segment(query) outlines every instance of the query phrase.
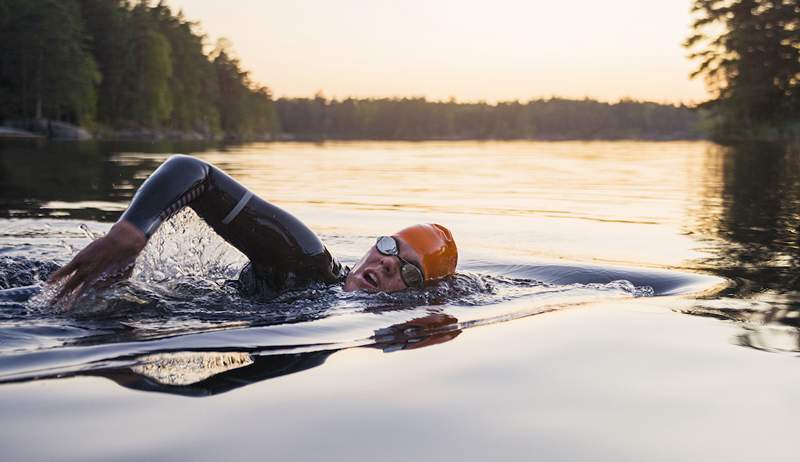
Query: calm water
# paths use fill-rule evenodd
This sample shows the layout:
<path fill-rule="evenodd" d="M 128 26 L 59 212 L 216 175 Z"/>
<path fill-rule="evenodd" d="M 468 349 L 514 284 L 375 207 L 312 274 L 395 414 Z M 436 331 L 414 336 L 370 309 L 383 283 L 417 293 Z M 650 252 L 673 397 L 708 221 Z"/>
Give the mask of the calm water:
<path fill-rule="evenodd" d="M 524 460 L 597 460 L 795 460 L 799 448 L 792 427 L 800 406 L 794 398 L 800 377 L 800 305 L 797 274 L 800 214 L 800 153 L 774 146 L 723 147 L 703 142 L 272 143 L 230 146 L 45 143 L 3 143 L 0 152 L 0 289 L 37 283 L 97 234 L 104 233 L 124 208 L 138 185 L 172 152 L 191 153 L 218 165 L 263 197 L 296 214 L 322 237 L 331 252 L 350 264 L 379 236 L 416 222 L 435 221 L 452 228 L 461 252 L 458 277 L 423 292 L 373 296 L 343 293 L 338 288 L 292 294 L 269 304 L 243 299 L 225 287 L 245 261 L 190 212 L 177 216 L 151 240 L 130 281 L 87 297 L 66 313 L 39 296 L 30 301 L 0 301 L 0 442 L 9 460 L 219 459 L 269 456 L 279 460 L 415 459 Z"/>

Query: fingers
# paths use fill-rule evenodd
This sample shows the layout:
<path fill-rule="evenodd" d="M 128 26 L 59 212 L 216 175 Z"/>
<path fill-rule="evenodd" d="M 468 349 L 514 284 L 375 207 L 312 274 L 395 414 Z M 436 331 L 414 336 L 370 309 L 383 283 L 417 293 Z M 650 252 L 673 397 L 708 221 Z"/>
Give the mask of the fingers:
<path fill-rule="evenodd" d="M 64 295 L 59 298 L 55 299 L 56 306 L 60 307 L 63 311 L 67 311 L 71 310 L 74 305 L 79 297 L 81 292 L 85 289 L 82 283 L 73 293 Z"/>
<path fill-rule="evenodd" d="M 79 286 L 87 281 L 92 269 L 88 262 L 85 262 L 83 256 L 79 253 L 72 261 L 52 276 L 48 282 L 53 283 L 63 281 L 63 284 L 55 298 L 56 300 L 60 300 L 75 290 Z"/>
<path fill-rule="evenodd" d="M 67 280 L 61 288 L 56 297 L 58 299 L 62 298 L 67 295 L 72 293 L 76 289 L 80 286 L 83 287 L 88 280 L 88 276 L 87 272 L 79 269 L 71 276 Z"/>
<path fill-rule="evenodd" d="M 78 255 L 66 265 L 61 268 L 55 272 L 48 278 L 47 283 L 55 283 L 74 272 L 77 268 L 79 264 L 78 259 Z"/>
<path fill-rule="evenodd" d="M 52 283 L 57 282 L 62 279 L 78 270 L 85 265 L 87 259 L 87 255 L 90 255 L 94 247 L 93 243 L 90 244 L 75 255 L 70 262 L 69 262 L 63 267 L 51 275 L 47 282 Z"/>
<path fill-rule="evenodd" d="M 82 250 L 68 263 L 63 267 L 51 275 L 47 282 L 49 284 L 55 284 L 64 281 L 62 286 L 55 298 L 56 302 L 72 291 L 80 284 L 86 281 L 87 275 L 91 270 L 92 262 L 91 254 L 94 247 L 94 243 L 90 243 L 87 247 Z"/>
<path fill-rule="evenodd" d="M 56 288 L 57 294 L 54 298 L 54 302 L 72 304 L 83 292 L 96 285 L 100 278 L 106 276 L 113 278 L 119 272 L 123 274 L 134 261 L 141 249 L 138 245 L 131 247 L 124 243 L 106 236 L 94 241 L 82 250 L 67 264 L 52 275 L 47 282 L 51 284 L 61 284 Z"/>
<path fill-rule="evenodd" d="M 84 282 L 86 278 L 87 269 L 83 259 L 82 251 L 66 265 L 51 275 L 47 282 L 49 284 L 55 284 L 63 281 L 63 284 L 54 298 L 55 301 L 60 301 L 73 291 L 76 287 Z"/>
<path fill-rule="evenodd" d="M 56 296 L 56 300 L 60 300 L 68 296 L 76 297 L 80 295 L 80 291 L 76 291 L 76 289 L 82 289 L 86 287 L 86 283 L 90 281 L 90 273 L 85 269 L 79 268 L 68 277 Z"/>
<path fill-rule="evenodd" d="M 113 262 L 103 260 L 99 261 L 88 261 L 78 266 L 65 280 L 55 299 L 57 300 L 68 299 L 70 305 L 87 290 L 98 285 L 103 279 L 110 283 L 130 275 L 132 267 L 127 270 L 128 266 L 121 266 Z"/>

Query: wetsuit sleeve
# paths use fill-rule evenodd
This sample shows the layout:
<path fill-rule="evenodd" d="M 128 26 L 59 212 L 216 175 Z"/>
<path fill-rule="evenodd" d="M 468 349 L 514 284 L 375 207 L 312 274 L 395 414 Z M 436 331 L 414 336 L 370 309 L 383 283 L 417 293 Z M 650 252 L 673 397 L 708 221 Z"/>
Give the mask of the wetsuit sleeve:
<path fill-rule="evenodd" d="M 280 208 L 261 199 L 235 180 L 211 164 L 190 156 L 174 155 L 162 164 L 142 185 L 121 218 L 130 222 L 143 231 L 148 238 L 155 232 L 161 223 L 186 206 L 190 207 L 222 237 L 246 255 L 256 269 L 269 273 L 277 271 L 281 274 L 306 275 L 305 279 L 319 279 L 331 282 L 339 278 L 340 265 L 334 261 L 317 236 L 297 218 Z"/>

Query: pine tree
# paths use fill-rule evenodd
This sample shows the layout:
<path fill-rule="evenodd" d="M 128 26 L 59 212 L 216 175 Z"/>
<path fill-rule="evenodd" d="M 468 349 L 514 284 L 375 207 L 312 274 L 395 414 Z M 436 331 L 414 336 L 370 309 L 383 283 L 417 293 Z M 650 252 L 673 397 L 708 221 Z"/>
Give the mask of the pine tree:
<path fill-rule="evenodd" d="M 12 116 L 27 118 L 46 118 L 87 123 L 94 118 L 96 100 L 95 85 L 102 79 L 95 61 L 88 51 L 88 44 L 78 6 L 74 0 L 5 0 L 2 9 L 6 11 L 5 24 L 0 31 L 0 83 L 4 89 L 1 102 L 7 117 Z"/>
<path fill-rule="evenodd" d="M 800 27 L 800 0 L 695 0 L 692 9 L 695 19 L 693 23 L 694 34 L 683 44 L 692 51 L 690 57 L 700 62 L 692 77 L 703 76 L 714 99 L 708 105 L 718 122 L 715 128 L 718 134 L 725 137 L 774 137 L 776 133 L 800 119 Z"/>

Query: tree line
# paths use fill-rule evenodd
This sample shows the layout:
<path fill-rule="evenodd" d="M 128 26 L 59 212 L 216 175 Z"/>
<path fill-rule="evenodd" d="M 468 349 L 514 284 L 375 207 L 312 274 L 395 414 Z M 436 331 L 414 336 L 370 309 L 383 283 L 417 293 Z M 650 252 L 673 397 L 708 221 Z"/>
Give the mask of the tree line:
<path fill-rule="evenodd" d="M 97 132 L 147 129 L 197 133 L 208 138 L 224 135 L 242 138 L 277 134 L 302 139 L 497 139 L 692 138 L 698 136 L 696 111 L 684 106 L 625 100 L 615 103 L 557 98 L 496 103 L 460 103 L 453 101 L 429 101 L 423 98 L 327 99 L 320 94 L 313 98 L 284 98 L 274 101 L 268 88 L 253 81 L 223 39 L 210 51 L 198 25 L 171 10 L 164 1 L 102 0 L 0 0 L 0 121 L 47 119 L 82 125 Z"/>
<path fill-rule="evenodd" d="M 204 50 L 204 36 L 196 31 L 197 25 L 172 12 L 163 0 L 154 5 L 146 1 L 132 2 L 125 0 L 0 0 L 0 119 L 53 119 L 91 127 L 130 128 L 157 128 L 198 132 L 207 136 L 224 133 L 246 136 L 277 131 L 279 126 L 269 89 L 253 82 L 232 53 L 228 44 L 222 41 L 210 53 Z"/>
<path fill-rule="evenodd" d="M 800 139 L 800 0 L 694 0 L 692 10 L 694 15 L 693 32 L 684 44 L 691 52 L 690 56 L 699 63 L 693 77 L 703 77 L 714 98 L 703 105 L 712 133 L 720 139 Z"/>
<path fill-rule="evenodd" d="M 302 138 L 419 140 L 424 139 L 611 139 L 634 138 L 661 139 L 683 139 L 699 137 L 697 112 L 685 106 L 623 100 L 613 104 L 588 99 L 576 100 L 557 98 L 532 100 L 527 102 L 468 103 L 428 101 L 424 98 L 399 98 L 330 100 L 318 95 L 314 98 L 278 99 L 275 103 L 283 130 Z"/>

